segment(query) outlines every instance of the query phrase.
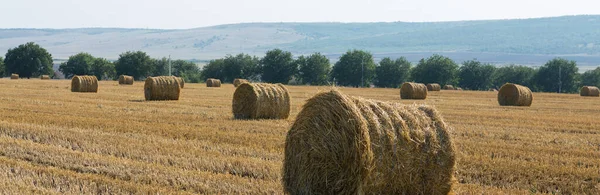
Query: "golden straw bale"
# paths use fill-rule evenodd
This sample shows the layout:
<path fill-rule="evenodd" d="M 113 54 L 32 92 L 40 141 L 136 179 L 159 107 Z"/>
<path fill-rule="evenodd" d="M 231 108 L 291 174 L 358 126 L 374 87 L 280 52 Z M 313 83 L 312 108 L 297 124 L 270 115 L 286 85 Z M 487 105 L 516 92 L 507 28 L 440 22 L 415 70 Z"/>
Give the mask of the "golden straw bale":
<path fill-rule="evenodd" d="M 580 93 L 581 96 L 591 96 L 596 97 L 600 96 L 600 91 L 598 87 L 592 86 L 585 86 L 581 88 Z"/>
<path fill-rule="evenodd" d="M 451 129 L 433 107 L 423 105 L 391 103 L 347 96 L 333 89 L 333 91 L 318 94 L 307 101 L 298 115 L 287 135 L 285 144 L 283 170 L 283 183 L 285 192 L 291 194 L 449 194 L 455 181 L 454 177 L 456 157 L 450 134 Z"/>
<path fill-rule="evenodd" d="M 286 87 L 281 84 L 248 83 L 244 83 L 237 87 L 234 93 L 232 105 L 232 111 L 235 119 L 285 119 L 289 116 L 291 105 L 291 101 L 289 93 Z"/>
<path fill-rule="evenodd" d="M 218 79 L 209 78 L 208 80 L 207 78 L 206 85 L 208 87 L 221 87 L 221 81 Z"/>
<path fill-rule="evenodd" d="M 144 89 L 144 93 L 146 101 L 155 100 L 179 100 L 181 90 L 180 86 L 179 81 L 176 77 L 170 76 L 160 76 L 158 77 L 149 77 L 145 80 Z"/>
<path fill-rule="evenodd" d="M 243 83 L 249 83 L 249 81 L 245 79 L 243 79 L 237 78 L 239 79 L 234 79 L 233 83 L 234 87 L 237 87 Z"/>
<path fill-rule="evenodd" d="M 41 75 L 40 78 L 42 80 L 50 80 L 51 79 L 49 75 Z"/>
<path fill-rule="evenodd" d="M 118 81 L 119 84 L 122 85 L 133 85 L 134 81 L 134 80 L 133 76 L 124 75 L 120 75 Z"/>
<path fill-rule="evenodd" d="M 177 78 L 180 85 L 180 88 L 184 88 L 185 81 L 184 80 L 182 77 L 175 77 Z"/>
<path fill-rule="evenodd" d="M 427 84 L 427 90 L 430 91 L 439 91 L 441 90 L 441 86 L 439 84 L 435 83 L 429 83 L 431 84 Z"/>
<path fill-rule="evenodd" d="M 445 90 L 455 90 L 454 86 L 450 85 L 446 85 L 442 88 Z"/>
<path fill-rule="evenodd" d="M 90 76 L 86 75 L 78 76 L 77 75 L 72 78 L 71 85 L 71 91 L 74 92 L 92 92 L 97 93 L 98 91 L 98 81 L 96 77 L 97 76 Z"/>
<path fill-rule="evenodd" d="M 418 83 L 406 82 L 402 84 L 400 92 L 401 99 L 426 99 L 427 95 L 427 88 L 424 84 Z"/>
<path fill-rule="evenodd" d="M 17 74 L 11 74 L 11 79 L 19 79 L 19 75 Z"/>
<path fill-rule="evenodd" d="M 533 100 L 533 96 L 531 90 L 527 87 L 511 83 L 507 83 L 502 86 L 498 92 L 498 101 L 501 106 L 531 106 Z"/>

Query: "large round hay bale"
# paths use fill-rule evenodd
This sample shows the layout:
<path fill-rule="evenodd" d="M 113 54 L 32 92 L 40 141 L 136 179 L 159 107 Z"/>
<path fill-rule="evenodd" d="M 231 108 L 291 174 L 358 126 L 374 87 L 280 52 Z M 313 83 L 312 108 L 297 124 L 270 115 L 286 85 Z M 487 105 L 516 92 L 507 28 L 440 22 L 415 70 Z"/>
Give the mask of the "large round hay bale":
<path fill-rule="evenodd" d="M 182 77 L 176 77 L 179 83 L 180 87 L 180 88 L 184 88 L 185 81 L 184 80 Z"/>
<path fill-rule="evenodd" d="M 221 87 L 221 81 L 218 79 L 209 78 L 208 80 L 207 78 L 206 85 L 208 87 Z"/>
<path fill-rule="evenodd" d="M 241 79 L 237 78 L 239 79 L 234 79 L 233 83 L 234 87 L 237 87 L 243 83 L 249 83 L 249 81 L 245 79 Z"/>
<path fill-rule="evenodd" d="M 454 86 L 452 85 L 444 85 L 443 89 L 446 90 L 455 90 Z"/>
<path fill-rule="evenodd" d="M 48 75 L 41 75 L 40 78 L 42 80 L 50 80 L 50 76 Z"/>
<path fill-rule="evenodd" d="M 592 86 L 585 86 L 581 88 L 580 93 L 581 96 L 592 96 L 596 97 L 600 96 L 600 91 L 598 87 Z"/>
<path fill-rule="evenodd" d="M 232 111 L 235 119 L 286 119 L 289 115 L 291 107 L 291 101 L 289 93 L 286 87 L 281 84 L 248 83 L 244 83 L 237 87 L 234 93 L 232 105 Z"/>
<path fill-rule="evenodd" d="M 439 91 L 441 90 L 441 86 L 439 84 L 435 83 L 431 83 L 426 85 L 428 91 Z"/>
<path fill-rule="evenodd" d="M 424 84 L 418 83 L 406 82 L 402 84 L 400 92 L 401 99 L 426 99 L 427 95 L 427 88 Z"/>
<path fill-rule="evenodd" d="M 97 76 L 92 76 L 84 75 L 82 76 L 75 76 L 72 78 L 71 85 L 71 91 L 74 92 L 92 92 L 97 93 L 98 91 L 98 81 L 96 77 Z"/>
<path fill-rule="evenodd" d="M 287 135 L 285 145 L 283 171 L 283 182 L 286 193 L 293 194 L 448 194 L 451 190 L 454 182 L 455 158 L 455 150 L 449 133 L 450 129 L 435 109 L 425 105 L 409 105 L 376 101 L 346 96 L 335 90 L 318 94 L 307 101 Z"/>
<path fill-rule="evenodd" d="M 118 83 L 121 85 L 133 85 L 134 81 L 134 80 L 133 76 L 124 75 L 120 75 L 118 79 Z"/>
<path fill-rule="evenodd" d="M 144 93 L 146 101 L 155 100 L 178 100 L 180 95 L 181 90 L 179 82 L 177 78 L 172 76 L 160 76 L 158 77 L 149 77 L 145 80 L 144 89 Z"/>
<path fill-rule="evenodd" d="M 533 96 L 531 90 L 527 87 L 511 83 L 507 83 L 502 86 L 498 92 L 498 101 L 501 106 L 529 106 L 532 104 Z"/>
<path fill-rule="evenodd" d="M 19 79 L 19 75 L 17 74 L 11 74 L 11 79 Z"/>

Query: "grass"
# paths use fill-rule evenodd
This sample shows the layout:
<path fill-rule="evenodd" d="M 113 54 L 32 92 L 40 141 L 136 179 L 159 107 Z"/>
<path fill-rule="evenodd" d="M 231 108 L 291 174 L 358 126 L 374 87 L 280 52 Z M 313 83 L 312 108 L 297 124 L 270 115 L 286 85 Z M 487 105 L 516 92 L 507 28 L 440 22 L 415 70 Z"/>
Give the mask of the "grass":
<path fill-rule="evenodd" d="M 70 82 L 65 80 L 18 80 L 0 79 L 0 186 L 0 194 L 127 193 L 158 193 L 167 194 L 210 193 L 282 194 L 281 173 L 285 135 L 305 100 L 330 87 L 310 87 L 288 86 L 292 99 L 292 113 L 288 120 L 232 120 L 231 101 L 235 88 L 228 83 L 219 88 L 207 88 L 202 84 L 186 84 L 179 101 L 144 101 L 143 82 L 137 82 L 131 86 L 119 86 L 116 81 L 99 81 L 99 93 L 70 93 Z M 494 92 L 449 91 L 429 92 L 427 100 L 399 100 L 399 89 L 366 89 L 340 88 L 346 94 L 381 100 L 408 103 L 424 103 L 436 106 L 446 120 L 454 129 L 452 133 L 458 152 L 456 194 L 519 194 L 542 193 L 567 194 L 600 194 L 600 99 L 571 94 L 534 93 L 533 107 L 499 107 Z"/>

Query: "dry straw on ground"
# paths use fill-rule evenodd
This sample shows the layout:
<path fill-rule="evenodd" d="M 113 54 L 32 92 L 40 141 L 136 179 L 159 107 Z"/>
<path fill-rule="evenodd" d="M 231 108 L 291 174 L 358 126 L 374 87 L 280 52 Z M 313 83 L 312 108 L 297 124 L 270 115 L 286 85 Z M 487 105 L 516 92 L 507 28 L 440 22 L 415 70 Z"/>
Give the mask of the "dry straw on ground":
<path fill-rule="evenodd" d="M 585 86 L 581 88 L 580 93 L 581 96 L 591 96 L 596 97 L 600 96 L 600 91 L 598 87 L 592 86 Z"/>
<path fill-rule="evenodd" d="M 82 76 L 75 76 L 72 78 L 71 85 L 71 91 L 74 92 L 94 92 L 94 93 L 98 92 L 98 81 L 96 77 L 97 76 L 90 76 L 84 75 Z"/>
<path fill-rule="evenodd" d="M 435 108 L 424 105 L 407 105 L 350 97 L 334 90 L 330 92 L 318 94 L 307 101 L 287 135 L 284 154 L 283 176 L 284 190 L 290 194 L 448 194 L 451 190 L 454 182 L 455 158 L 455 150 L 449 134 L 450 129 Z"/>
<path fill-rule="evenodd" d="M 427 90 L 430 91 L 439 91 L 441 90 L 441 86 L 439 84 L 435 83 L 431 83 L 426 85 L 427 86 Z"/>
<path fill-rule="evenodd" d="M 498 92 L 498 101 L 501 106 L 531 106 L 533 100 L 533 96 L 531 90 L 527 87 L 511 83 L 507 83 L 502 86 Z"/>
<path fill-rule="evenodd" d="M 243 83 L 235 90 L 232 103 L 232 111 L 235 119 L 285 119 L 289 117 L 291 106 L 291 101 L 289 93 L 286 87 L 281 84 L 248 83 Z"/>
<path fill-rule="evenodd" d="M 239 79 L 234 79 L 233 83 L 234 87 L 238 87 L 240 85 L 244 83 L 249 83 L 249 81 L 245 79 L 241 79 L 237 78 Z"/>
<path fill-rule="evenodd" d="M 426 99 L 427 95 L 427 88 L 424 84 L 418 83 L 406 82 L 402 84 L 400 92 L 401 99 Z"/>
<path fill-rule="evenodd" d="M 17 74 L 11 74 L 11 79 L 19 79 L 19 75 Z"/>
<path fill-rule="evenodd" d="M 450 85 L 446 85 L 442 88 L 445 90 L 455 90 L 454 86 Z"/>
<path fill-rule="evenodd" d="M 207 78 L 206 85 L 208 87 L 221 87 L 221 81 L 218 79 L 209 78 L 208 80 Z"/>
<path fill-rule="evenodd" d="M 119 84 L 122 85 L 133 85 L 134 81 L 134 80 L 133 76 L 124 75 L 120 75 L 118 81 Z"/>
<path fill-rule="evenodd" d="M 185 81 L 184 80 L 182 77 L 176 77 L 179 83 L 180 87 L 180 88 L 184 88 Z"/>
<path fill-rule="evenodd" d="M 161 76 L 157 77 L 149 77 L 145 80 L 144 89 L 144 93 L 146 101 L 155 100 L 178 100 L 181 92 L 180 84 L 177 78 L 172 76 Z"/>
<path fill-rule="evenodd" d="M 40 79 L 43 80 L 50 80 L 50 76 L 48 75 L 41 75 Z"/>

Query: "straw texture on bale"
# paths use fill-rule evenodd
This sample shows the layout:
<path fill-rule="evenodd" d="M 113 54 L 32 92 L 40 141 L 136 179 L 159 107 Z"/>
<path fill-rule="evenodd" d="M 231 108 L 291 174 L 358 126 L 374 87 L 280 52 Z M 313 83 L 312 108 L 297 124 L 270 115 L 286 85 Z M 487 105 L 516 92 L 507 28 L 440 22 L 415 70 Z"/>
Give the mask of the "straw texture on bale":
<path fill-rule="evenodd" d="M 237 78 L 239 79 L 234 79 L 233 83 L 234 87 L 237 87 L 243 83 L 249 83 L 249 81 L 245 79 L 241 79 Z"/>
<path fill-rule="evenodd" d="M 41 77 L 41 80 L 49 80 L 50 78 L 50 76 L 48 75 L 41 75 L 40 79 Z"/>
<path fill-rule="evenodd" d="M 445 90 L 455 90 L 454 86 L 450 85 L 446 85 L 442 88 Z"/>
<path fill-rule="evenodd" d="M 158 77 L 149 77 L 145 80 L 144 89 L 144 93 L 146 101 L 155 100 L 178 100 L 180 95 L 181 90 L 179 82 L 177 78 L 172 76 L 160 76 Z"/>
<path fill-rule="evenodd" d="M 97 93 L 98 91 L 98 81 L 96 77 L 97 76 L 89 76 L 85 75 L 83 76 L 75 76 L 72 78 L 71 87 L 71 91 L 74 92 L 92 92 Z"/>
<path fill-rule="evenodd" d="M 450 129 L 435 108 L 424 105 L 407 105 L 350 97 L 334 90 L 330 92 L 318 94 L 307 101 L 287 135 L 285 145 L 283 171 L 284 190 L 290 194 L 448 194 L 451 190 L 454 182 L 455 158 L 455 150 L 450 135 Z"/>
<path fill-rule="evenodd" d="M 498 101 L 501 106 L 530 106 L 533 100 L 533 96 L 531 90 L 527 87 L 511 83 L 507 83 L 502 86 L 498 92 Z"/>
<path fill-rule="evenodd" d="M 580 93 L 581 96 L 592 96 L 596 97 L 600 96 L 600 91 L 598 87 L 592 86 L 585 86 L 581 88 Z"/>
<path fill-rule="evenodd" d="M 11 79 L 19 79 L 19 75 L 17 74 L 11 74 Z"/>
<path fill-rule="evenodd" d="M 426 99 L 427 95 L 427 88 L 424 84 L 418 83 L 406 82 L 402 84 L 400 92 L 401 99 Z"/>
<path fill-rule="evenodd" d="M 281 84 L 248 83 L 243 83 L 235 90 L 232 103 L 232 111 L 235 119 L 285 119 L 289 117 L 291 106 L 291 101 L 289 93 L 286 87 Z"/>
<path fill-rule="evenodd" d="M 182 77 L 176 77 L 179 83 L 180 87 L 180 88 L 184 88 L 185 81 L 184 80 Z"/>
<path fill-rule="evenodd" d="M 133 76 L 121 75 L 120 74 L 118 81 L 120 85 L 133 85 L 134 81 L 134 80 Z"/>
<path fill-rule="evenodd" d="M 441 86 L 439 84 L 435 83 L 429 83 L 431 84 L 427 84 L 427 90 L 430 91 L 439 91 L 441 90 Z"/>
<path fill-rule="evenodd" d="M 209 78 L 208 80 L 207 78 L 206 85 L 208 87 L 221 87 L 221 81 L 218 79 Z"/>

